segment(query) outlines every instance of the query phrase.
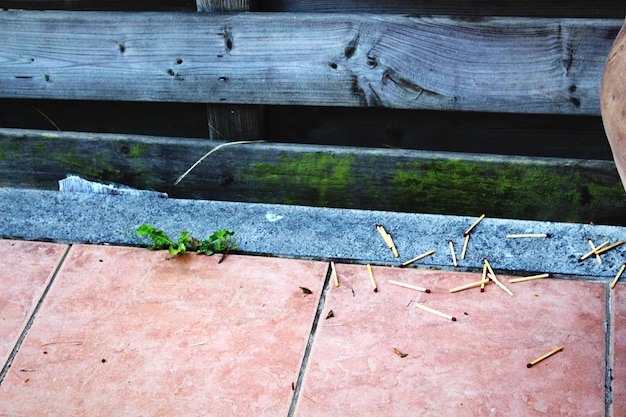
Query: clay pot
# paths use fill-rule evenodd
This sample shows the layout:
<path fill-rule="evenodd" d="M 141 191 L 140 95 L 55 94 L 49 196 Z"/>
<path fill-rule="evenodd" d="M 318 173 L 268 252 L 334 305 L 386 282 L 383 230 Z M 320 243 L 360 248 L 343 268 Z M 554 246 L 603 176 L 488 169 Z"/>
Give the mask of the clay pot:
<path fill-rule="evenodd" d="M 613 154 L 617 169 L 623 184 L 626 188 L 626 21 L 620 31 L 612 47 L 605 65 L 601 86 L 600 98 L 602 118 L 604 126 Z"/>

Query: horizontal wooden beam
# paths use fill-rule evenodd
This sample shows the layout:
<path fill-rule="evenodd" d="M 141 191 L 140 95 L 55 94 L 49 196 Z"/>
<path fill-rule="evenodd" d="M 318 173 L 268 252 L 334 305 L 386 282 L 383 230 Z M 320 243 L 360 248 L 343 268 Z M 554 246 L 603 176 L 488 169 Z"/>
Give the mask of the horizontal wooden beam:
<path fill-rule="evenodd" d="M 393 108 L 575 114 L 599 114 L 599 83 L 605 59 L 622 21 L 611 19 L 571 19 L 410 17 L 398 15 L 307 14 L 289 13 L 250 13 L 227 15 L 206 15 L 194 13 L 148 13 L 3 11 L 0 17 L 0 97 L 101 100 L 340 106 L 379 106 Z"/>
<path fill-rule="evenodd" d="M 381 149 L 260 143 L 224 147 L 210 155 L 176 187 L 174 181 L 203 155 L 221 142 L 195 139 L 0 129 L 0 187 L 14 187 L 58 190 L 57 182 L 71 172 L 96 181 L 122 183 L 136 188 L 166 192 L 173 198 L 272 203 L 475 216 L 486 213 L 491 217 L 626 225 L 626 197 L 613 162 L 547 158 L 536 158 Z"/>

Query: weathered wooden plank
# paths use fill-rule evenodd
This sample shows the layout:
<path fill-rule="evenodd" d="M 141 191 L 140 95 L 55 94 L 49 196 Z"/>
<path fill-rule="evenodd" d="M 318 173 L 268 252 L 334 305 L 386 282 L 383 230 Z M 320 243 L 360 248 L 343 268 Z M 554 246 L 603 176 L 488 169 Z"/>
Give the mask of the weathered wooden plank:
<path fill-rule="evenodd" d="M 65 10 L 88 11 L 170 11 L 195 10 L 196 5 L 194 0 L 136 0 L 132 1 L 122 0 L 0 0 L 0 9 L 48 10 Z"/>
<path fill-rule="evenodd" d="M 362 15 L 255 13 L 215 16 L 192 13 L 22 12 L 4 11 L 0 18 L 0 97 L 113 100 L 345 106 L 377 106 L 412 109 L 437 109 L 536 113 L 599 114 L 599 82 L 605 58 L 622 21 L 601 19 L 551 19 L 493 18 L 468 21 L 442 17 L 419 18 L 394 15 Z"/>
<path fill-rule="evenodd" d="M 625 10 L 623 0 L 604 0 L 600 2 L 591 2 L 584 0 L 508 0 L 504 1 L 482 0 L 384 0 L 344 0 L 340 2 L 332 0 L 265 0 L 258 2 L 257 11 L 272 11 L 317 13 L 322 12 L 341 13 L 395 13 L 429 15 L 487 16 L 566 17 L 623 18 Z"/>
<path fill-rule="evenodd" d="M 113 181 L 139 188 L 167 192 L 172 197 L 234 201 L 261 202 L 413 212 L 470 215 L 485 213 L 492 217 L 605 223 L 626 225 L 626 198 L 613 162 L 426 152 L 263 143 L 226 147 L 212 154 L 177 186 L 172 185 L 176 178 L 213 146 L 223 142 L 173 138 L 0 129 L 0 187 L 16 187 L 56 189 L 58 180 L 70 172 L 101 181 Z"/>
<path fill-rule="evenodd" d="M 207 106 L 208 136 L 211 139 L 224 140 L 242 140 L 259 139 L 264 137 L 264 125 L 263 108 L 259 106 L 236 104 L 210 104 Z M 241 12 L 250 11 L 250 0 L 197 0 L 197 8 L 199 12 L 217 13 L 230 12 Z"/>

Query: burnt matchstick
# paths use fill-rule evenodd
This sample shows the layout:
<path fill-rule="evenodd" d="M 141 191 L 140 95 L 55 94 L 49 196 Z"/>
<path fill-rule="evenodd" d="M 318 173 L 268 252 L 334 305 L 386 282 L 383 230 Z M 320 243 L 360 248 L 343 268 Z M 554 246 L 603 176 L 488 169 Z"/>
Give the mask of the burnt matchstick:
<path fill-rule="evenodd" d="M 378 292 L 378 290 L 374 277 L 371 265 L 369 264 L 367 264 L 367 266 L 369 274 L 372 287 L 374 292 Z"/>
<path fill-rule="evenodd" d="M 330 262 L 332 273 L 333 278 L 335 287 L 338 287 L 339 285 L 338 277 L 334 261 L 332 259 Z"/>
<path fill-rule="evenodd" d="M 463 236 L 466 236 L 471 233 L 472 230 L 485 218 L 485 214 L 483 214 L 464 232 Z"/>
<path fill-rule="evenodd" d="M 454 293 L 458 292 L 477 287 L 482 286 L 490 282 L 489 281 L 488 279 L 483 279 L 485 280 L 482 280 L 471 283 L 451 289 L 449 291 L 450 293 Z"/>
<path fill-rule="evenodd" d="M 513 293 L 505 286 L 500 282 L 496 275 L 487 259 L 488 258 L 483 258 L 484 262 L 487 267 L 489 271 L 490 275 L 488 275 L 491 280 L 493 280 L 496 285 L 506 292 L 511 296 L 513 296 Z"/>
<path fill-rule="evenodd" d="M 429 251 L 424 253 L 416 257 L 404 262 L 403 263 L 399 265 L 399 267 L 403 267 L 407 266 L 412 263 L 422 259 L 435 253 L 435 250 L 431 250 Z"/>
<path fill-rule="evenodd" d="M 547 273 L 543 273 L 543 274 L 534 275 L 534 276 L 523 277 L 521 278 L 509 279 L 509 283 L 516 283 L 523 282 L 540 279 L 547 278 L 551 277 L 549 276 L 551 275 Z"/>
<path fill-rule="evenodd" d="M 551 238 L 553 235 L 549 233 L 546 233 L 542 234 L 510 234 L 506 235 L 507 240 L 508 239 L 523 238 Z"/>
<path fill-rule="evenodd" d="M 449 240 L 449 244 L 454 267 L 458 267 L 458 265 L 454 248 L 454 245 L 452 240 Z"/>
<path fill-rule="evenodd" d="M 538 363 L 559 352 L 563 350 L 563 346 L 561 346 L 556 348 L 544 355 L 534 360 L 527 364 L 527 368 L 531 368 L 532 367 Z"/>
<path fill-rule="evenodd" d="M 595 246 L 593 242 L 589 237 L 587 240 L 590 247 L 592 251 L 596 254 L 596 258 L 599 265 L 603 264 L 602 263 L 601 257 L 598 255 L 597 254 L 597 250 L 598 250 Z"/>
<path fill-rule="evenodd" d="M 405 283 L 393 280 L 388 280 L 388 283 L 393 285 L 415 290 L 427 293 L 429 293 L 432 291 L 429 289 L 425 288 Z"/>
<path fill-rule="evenodd" d="M 485 281 L 485 280 L 489 281 L 489 279 L 487 279 L 487 266 L 485 263 L 483 266 L 482 278 L 481 281 Z M 486 283 L 482 284 L 481 285 L 481 292 L 484 292 L 485 290 L 485 285 Z"/>
<path fill-rule="evenodd" d="M 461 259 L 463 260 L 465 259 L 466 253 L 468 246 L 469 240 L 471 235 L 470 234 L 466 234 L 465 237 L 464 243 L 461 255 Z"/>
<path fill-rule="evenodd" d="M 610 241 L 605 241 L 600 245 L 595 247 L 595 250 L 593 250 L 580 257 L 577 262 L 581 262 L 588 258 L 592 256 L 596 256 L 598 250 L 603 248 L 609 245 Z"/>
<path fill-rule="evenodd" d="M 444 318 L 452 321 L 456 321 L 456 318 L 450 315 L 431 308 L 421 304 L 417 303 L 416 302 L 416 307 L 422 310 Z"/>
<path fill-rule="evenodd" d="M 614 289 L 619 279 L 623 273 L 626 268 L 626 261 L 621 267 L 616 275 L 614 279 L 610 285 L 610 289 Z"/>

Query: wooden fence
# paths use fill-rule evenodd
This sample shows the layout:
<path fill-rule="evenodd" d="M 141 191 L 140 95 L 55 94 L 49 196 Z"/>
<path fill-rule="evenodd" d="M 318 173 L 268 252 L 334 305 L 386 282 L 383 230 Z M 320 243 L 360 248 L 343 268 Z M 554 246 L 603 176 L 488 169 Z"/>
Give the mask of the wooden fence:
<path fill-rule="evenodd" d="M 474 215 L 486 212 L 496 217 L 626 224 L 626 201 L 602 128 L 599 107 L 599 84 L 604 62 L 622 21 L 625 7 L 615 0 L 592 6 L 585 2 L 510 1 L 498 8 L 486 1 L 303 2 L 299 1 L 166 1 L 154 2 L 86 1 L 0 1 L 0 94 L 0 186 L 54 189 L 57 181 L 71 172 L 93 179 L 164 191 L 175 197 Z M 260 139 L 266 142 L 228 147 L 213 154 L 176 186 L 174 180 L 209 149 L 226 141 Z"/>

